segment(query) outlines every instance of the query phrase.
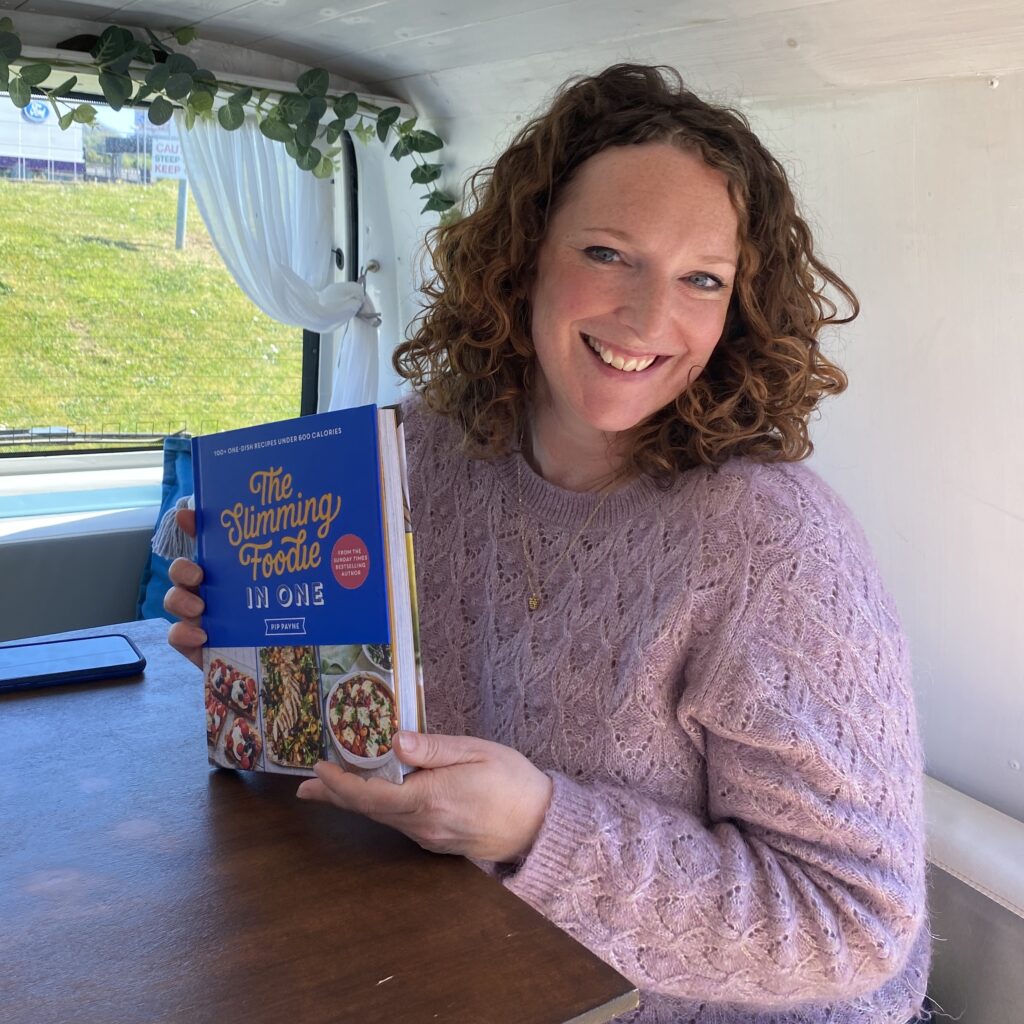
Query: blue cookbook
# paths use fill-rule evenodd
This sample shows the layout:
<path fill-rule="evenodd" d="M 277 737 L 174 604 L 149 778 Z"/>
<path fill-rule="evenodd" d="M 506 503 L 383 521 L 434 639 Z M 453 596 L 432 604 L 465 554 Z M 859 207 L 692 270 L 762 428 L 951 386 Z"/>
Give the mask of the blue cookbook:
<path fill-rule="evenodd" d="M 225 767 L 308 774 L 319 760 L 332 760 L 347 770 L 400 780 L 402 771 L 391 746 L 397 728 L 421 729 L 423 716 L 413 556 L 401 411 L 370 405 L 198 437 L 193 440 L 198 560 L 205 572 L 201 592 L 207 607 L 202 622 L 208 636 L 204 665 L 208 752 L 211 762 Z"/>

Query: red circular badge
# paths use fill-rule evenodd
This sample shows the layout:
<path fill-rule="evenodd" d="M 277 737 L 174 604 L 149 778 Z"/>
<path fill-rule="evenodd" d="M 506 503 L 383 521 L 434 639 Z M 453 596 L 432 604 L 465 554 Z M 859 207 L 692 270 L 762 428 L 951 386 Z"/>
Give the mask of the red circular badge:
<path fill-rule="evenodd" d="M 369 573 L 370 563 L 368 550 L 364 542 L 356 535 L 348 534 L 338 538 L 333 547 L 331 557 L 331 569 L 338 584 L 347 589 L 356 589 L 366 581 Z"/>

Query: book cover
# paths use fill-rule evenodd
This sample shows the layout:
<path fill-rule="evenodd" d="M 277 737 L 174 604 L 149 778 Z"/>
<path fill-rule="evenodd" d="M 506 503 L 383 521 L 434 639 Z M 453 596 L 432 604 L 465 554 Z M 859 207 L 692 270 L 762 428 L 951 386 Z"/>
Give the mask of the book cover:
<path fill-rule="evenodd" d="M 413 582 L 405 496 L 400 482 L 404 474 L 402 436 L 393 411 L 366 406 L 194 438 L 198 559 L 204 570 L 204 678 L 208 750 L 211 762 L 227 767 L 307 775 L 320 759 L 332 760 L 348 770 L 401 781 L 402 769 L 391 746 L 398 727 L 418 729 L 423 719 Z M 408 538 L 400 548 L 388 535 Z"/>

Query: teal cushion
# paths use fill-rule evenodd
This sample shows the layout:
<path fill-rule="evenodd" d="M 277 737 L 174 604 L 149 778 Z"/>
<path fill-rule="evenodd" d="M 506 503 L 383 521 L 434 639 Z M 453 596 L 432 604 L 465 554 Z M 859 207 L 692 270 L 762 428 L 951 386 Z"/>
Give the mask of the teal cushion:
<path fill-rule="evenodd" d="M 167 437 L 164 441 L 164 460 L 161 505 L 156 522 L 157 527 L 166 512 L 175 506 L 179 498 L 193 494 L 193 483 L 191 439 L 182 437 Z M 168 574 L 170 561 L 150 552 L 140 583 L 137 612 L 138 619 L 162 617 L 174 622 L 177 618 L 163 609 L 163 599 L 171 585 Z"/>

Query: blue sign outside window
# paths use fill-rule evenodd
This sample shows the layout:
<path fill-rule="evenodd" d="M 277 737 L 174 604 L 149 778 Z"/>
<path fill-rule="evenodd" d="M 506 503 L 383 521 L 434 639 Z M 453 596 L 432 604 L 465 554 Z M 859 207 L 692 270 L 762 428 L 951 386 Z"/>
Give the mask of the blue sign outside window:
<path fill-rule="evenodd" d="M 22 116 L 25 120 L 35 124 L 42 124 L 47 120 L 50 114 L 50 107 L 44 100 L 32 99 L 22 110 Z"/>

